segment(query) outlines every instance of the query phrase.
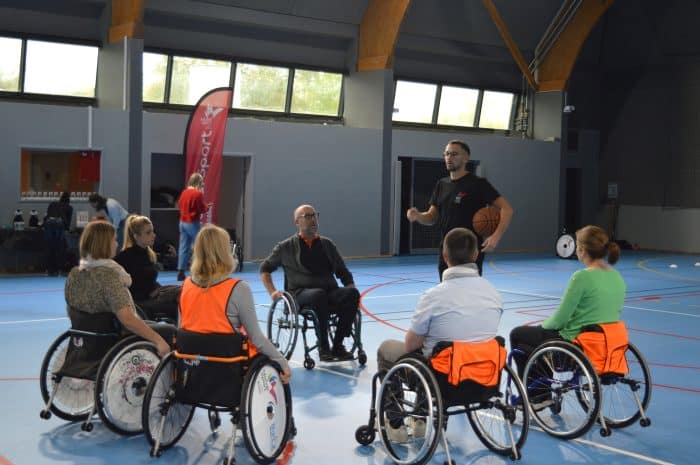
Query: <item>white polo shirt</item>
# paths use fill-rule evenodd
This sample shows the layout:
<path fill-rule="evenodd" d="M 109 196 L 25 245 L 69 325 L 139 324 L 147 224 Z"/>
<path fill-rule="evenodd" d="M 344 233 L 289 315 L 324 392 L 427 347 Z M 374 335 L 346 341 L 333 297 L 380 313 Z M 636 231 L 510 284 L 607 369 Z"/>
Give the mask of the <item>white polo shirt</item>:
<path fill-rule="evenodd" d="M 426 291 L 420 298 L 411 322 L 411 330 L 418 335 L 425 336 L 423 351 L 424 355 L 429 357 L 435 344 L 441 341 L 479 342 L 496 336 L 502 312 L 502 303 L 500 295 L 493 285 L 479 275 L 476 265 L 469 264 L 451 267 L 444 271 L 442 282 Z"/>

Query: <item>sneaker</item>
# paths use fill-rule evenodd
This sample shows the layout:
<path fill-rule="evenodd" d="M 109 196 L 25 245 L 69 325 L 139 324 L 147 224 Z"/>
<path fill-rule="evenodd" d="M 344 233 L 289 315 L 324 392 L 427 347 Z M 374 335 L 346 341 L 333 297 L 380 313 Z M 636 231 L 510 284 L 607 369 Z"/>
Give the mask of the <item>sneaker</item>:
<path fill-rule="evenodd" d="M 397 428 L 392 427 L 390 423 L 386 421 L 385 425 L 387 437 L 389 441 L 396 443 L 407 443 L 409 439 L 407 427 L 404 425 L 402 425 Z"/>
<path fill-rule="evenodd" d="M 408 424 L 412 431 L 413 437 L 417 439 L 425 437 L 426 427 L 426 423 L 424 419 L 420 418 L 416 418 L 410 417 L 408 420 Z"/>
<path fill-rule="evenodd" d="M 332 361 L 334 360 L 334 356 L 330 349 L 329 348 L 319 347 L 318 351 L 319 355 L 319 360 L 322 361 L 327 362 Z"/>
<path fill-rule="evenodd" d="M 554 401 L 550 398 L 534 402 L 530 402 L 531 409 L 534 411 L 538 412 L 554 405 Z"/>
<path fill-rule="evenodd" d="M 333 348 L 332 353 L 334 359 L 341 361 L 349 360 L 353 360 L 354 358 L 353 354 L 347 351 L 345 347 L 342 345 Z"/>
<path fill-rule="evenodd" d="M 177 277 L 177 281 L 184 281 L 186 277 L 185 274 L 185 272 L 179 269 Z"/>

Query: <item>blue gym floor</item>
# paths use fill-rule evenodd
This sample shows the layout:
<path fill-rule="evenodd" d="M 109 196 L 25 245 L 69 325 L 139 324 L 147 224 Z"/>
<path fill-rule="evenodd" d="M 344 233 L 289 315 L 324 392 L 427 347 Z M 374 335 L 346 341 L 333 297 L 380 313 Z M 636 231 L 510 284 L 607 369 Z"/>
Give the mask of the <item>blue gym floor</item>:
<path fill-rule="evenodd" d="M 523 451 L 522 464 L 598 463 L 613 464 L 694 464 L 699 461 L 693 445 L 700 435 L 700 302 L 700 258 L 696 256 L 623 251 L 623 258 L 617 266 L 628 284 L 627 300 L 623 313 L 632 341 L 639 347 L 650 365 L 654 387 L 648 413 L 653 423 L 648 429 L 636 425 L 614 432 L 610 438 L 599 437 L 597 426 L 579 440 L 561 442 L 532 427 Z M 143 436 L 124 438 L 113 433 L 97 421 L 91 433 L 82 432 L 79 424 L 69 424 L 54 416 L 48 422 L 38 418 L 42 406 L 38 377 L 41 361 L 51 342 L 69 326 L 64 307 L 63 293 L 64 277 L 0 277 L 0 419 L 0 465 L 85 464 L 119 465 L 128 464 L 217 464 L 222 460 L 225 435 L 211 436 L 205 412 L 199 410 L 183 439 L 159 459 L 149 458 L 149 446 Z M 363 340 L 370 360 L 362 369 L 354 361 L 335 364 L 317 363 L 315 370 L 307 371 L 300 365 L 303 358 L 300 342 L 292 361 L 293 372 L 292 385 L 294 415 L 298 431 L 290 464 L 327 464 L 370 465 L 390 463 L 379 441 L 367 447 L 359 446 L 354 439 L 355 428 L 367 421 L 372 376 L 376 369 L 375 353 L 384 338 L 402 338 L 420 293 L 438 282 L 434 256 L 420 256 L 347 261 L 363 297 Z M 513 326 L 541 321 L 555 309 L 569 277 L 582 264 L 543 254 L 493 254 L 487 258 L 484 275 L 501 291 L 505 309 L 499 332 L 506 337 Z M 450 418 L 447 434 L 456 464 L 502 464 L 510 461 L 488 451 L 472 433 L 465 418 Z M 247 262 L 239 276 L 253 285 L 261 326 L 265 321 L 270 301 L 257 275 L 257 264 Z M 236 456 L 238 465 L 254 463 L 239 439 Z M 442 464 L 447 456 L 440 445 L 430 464 Z M 175 284 L 174 272 L 161 273 L 161 284 Z M 279 282 L 283 276 L 278 272 L 274 278 Z"/>

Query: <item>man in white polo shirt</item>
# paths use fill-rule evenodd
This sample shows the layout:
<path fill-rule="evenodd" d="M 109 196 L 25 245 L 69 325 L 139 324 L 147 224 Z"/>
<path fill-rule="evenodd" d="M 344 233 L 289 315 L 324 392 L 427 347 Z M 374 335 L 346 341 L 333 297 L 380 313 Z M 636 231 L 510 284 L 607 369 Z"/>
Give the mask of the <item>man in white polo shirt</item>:
<path fill-rule="evenodd" d="M 390 369 L 403 354 L 420 350 L 427 358 L 432 355 L 433 348 L 438 342 L 445 341 L 479 342 L 496 337 L 502 311 L 502 303 L 500 295 L 493 285 L 480 275 L 475 263 L 478 253 L 477 237 L 470 230 L 463 228 L 454 228 L 446 234 L 443 243 L 442 255 L 448 266 L 444 273 L 441 283 L 429 289 L 420 297 L 404 340 L 385 340 L 380 346 L 377 353 L 378 367 L 379 371 Z M 389 433 L 395 438 L 400 438 L 404 433 L 399 429 L 405 426 L 391 425 Z"/>

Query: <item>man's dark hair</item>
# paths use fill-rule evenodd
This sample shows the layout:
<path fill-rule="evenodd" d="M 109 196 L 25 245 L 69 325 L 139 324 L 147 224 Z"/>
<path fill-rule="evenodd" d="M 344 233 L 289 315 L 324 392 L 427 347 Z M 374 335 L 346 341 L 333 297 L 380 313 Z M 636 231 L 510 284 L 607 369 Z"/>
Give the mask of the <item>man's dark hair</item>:
<path fill-rule="evenodd" d="M 470 148 L 466 142 L 459 140 L 449 140 L 448 145 L 454 144 L 462 147 L 462 149 L 466 151 L 468 155 L 471 155 Z"/>
<path fill-rule="evenodd" d="M 447 256 L 447 260 L 451 266 L 461 265 L 470 263 L 474 263 L 477 247 L 477 238 L 473 232 L 465 228 L 454 228 L 447 233 L 444 239 L 443 244 Z"/>

